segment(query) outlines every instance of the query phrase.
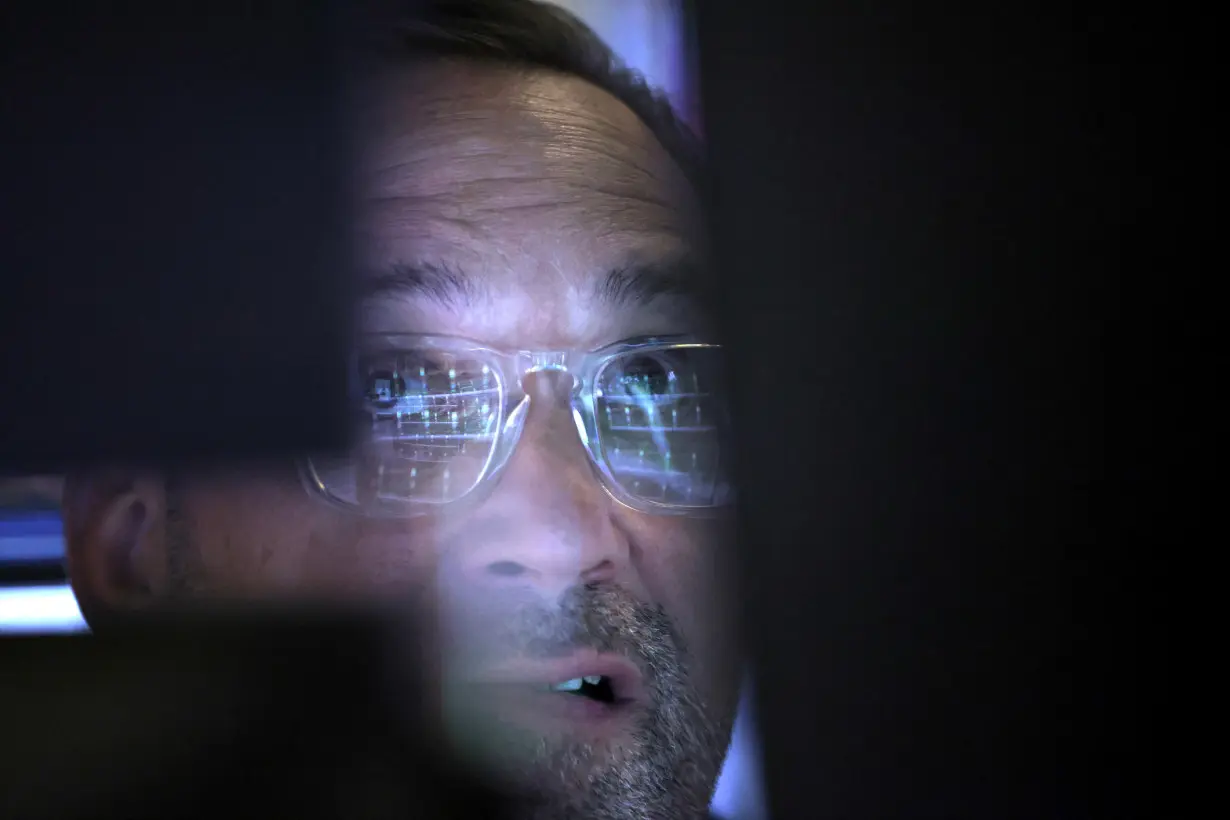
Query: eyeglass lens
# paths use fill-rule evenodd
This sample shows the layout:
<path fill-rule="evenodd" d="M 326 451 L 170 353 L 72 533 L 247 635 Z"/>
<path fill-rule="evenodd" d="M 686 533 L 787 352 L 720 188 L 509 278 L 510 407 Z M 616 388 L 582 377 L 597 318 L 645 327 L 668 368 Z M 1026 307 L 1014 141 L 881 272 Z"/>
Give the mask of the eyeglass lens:
<path fill-rule="evenodd" d="M 503 419 L 510 410 L 509 387 L 502 382 L 498 364 L 479 354 L 430 349 L 381 351 L 364 354 L 357 362 L 360 389 L 357 444 L 346 456 L 312 460 L 318 479 L 335 499 L 363 508 L 457 501 L 475 488 L 489 471 Z M 624 494 L 638 501 L 677 507 L 704 507 L 714 505 L 723 485 L 720 439 L 720 354 L 716 348 L 681 346 L 622 352 L 600 368 L 592 384 L 595 438 L 592 450 L 601 469 Z"/>

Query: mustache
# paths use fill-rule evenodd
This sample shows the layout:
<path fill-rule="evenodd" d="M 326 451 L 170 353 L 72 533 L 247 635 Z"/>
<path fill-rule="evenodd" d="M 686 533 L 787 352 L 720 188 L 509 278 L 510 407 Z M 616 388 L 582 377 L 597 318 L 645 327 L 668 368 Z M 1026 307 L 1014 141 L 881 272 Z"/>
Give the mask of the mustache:
<path fill-rule="evenodd" d="M 569 655 L 582 648 L 620 655 L 636 663 L 647 677 L 658 678 L 677 670 L 686 653 L 686 648 L 672 620 L 661 607 L 644 602 L 616 585 L 579 585 L 568 590 L 553 607 L 533 597 L 490 599 L 477 606 L 469 606 L 464 614 L 465 641 L 481 656 L 502 658 L 511 657 L 547 660 Z"/>

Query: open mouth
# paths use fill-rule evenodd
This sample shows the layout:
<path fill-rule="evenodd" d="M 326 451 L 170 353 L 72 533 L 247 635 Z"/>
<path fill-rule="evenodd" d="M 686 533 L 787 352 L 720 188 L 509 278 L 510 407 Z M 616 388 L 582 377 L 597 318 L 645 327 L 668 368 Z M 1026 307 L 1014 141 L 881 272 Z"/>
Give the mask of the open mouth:
<path fill-rule="evenodd" d="M 570 725 L 603 723 L 633 715 L 645 697 L 643 677 L 638 667 L 627 659 L 616 655 L 582 651 L 569 657 L 546 661 L 521 659 L 487 671 L 471 681 L 484 693 L 478 697 L 483 706 L 511 716 L 521 715 L 526 719 L 561 720 Z"/>
<path fill-rule="evenodd" d="M 605 675 L 595 675 L 575 678 L 555 684 L 545 686 L 546 691 L 567 695 L 583 697 L 604 704 L 615 704 L 621 702 L 611 678 Z"/>

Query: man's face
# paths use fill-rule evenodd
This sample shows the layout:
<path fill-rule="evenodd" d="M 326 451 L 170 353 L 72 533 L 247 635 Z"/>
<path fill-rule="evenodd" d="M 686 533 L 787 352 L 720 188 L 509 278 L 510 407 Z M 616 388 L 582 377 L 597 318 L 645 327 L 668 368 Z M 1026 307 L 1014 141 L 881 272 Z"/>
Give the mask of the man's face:
<path fill-rule="evenodd" d="M 459 744 L 484 756 L 536 797 L 534 817 L 686 817 L 703 815 L 727 745 L 737 694 L 731 601 L 723 594 L 729 520 L 644 514 L 618 503 L 603 489 L 573 421 L 568 390 L 553 373 L 527 376 L 528 417 L 510 462 L 477 504 L 415 518 L 375 519 L 332 509 L 305 493 L 292 467 L 264 466 L 178 476 L 170 488 L 156 478 L 108 483 L 67 496 L 66 521 L 74 585 L 87 612 L 129 604 L 138 595 L 360 594 L 413 597 L 438 625 L 446 709 Z M 590 350 L 634 337 L 711 333 L 705 314 L 688 292 L 703 285 L 697 202 L 679 168 L 645 126 L 618 100 L 576 78 L 480 65 L 446 64 L 388 78 L 363 120 L 370 140 L 361 167 L 362 330 L 468 338 L 497 350 Z M 599 700 L 551 687 L 576 678 L 602 676 Z"/>

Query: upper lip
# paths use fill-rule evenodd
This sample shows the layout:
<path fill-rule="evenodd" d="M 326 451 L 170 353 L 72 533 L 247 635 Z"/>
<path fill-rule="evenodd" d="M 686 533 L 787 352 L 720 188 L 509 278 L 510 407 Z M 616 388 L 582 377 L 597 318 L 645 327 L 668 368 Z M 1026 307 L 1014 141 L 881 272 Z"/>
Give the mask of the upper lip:
<path fill-rule="evenodd" d="M 581 650 L 565 657 L 546 659 L 517 659 L 489 669 L 479 677 L 479 682 L 499 684 L 554 684 L 590 676 L 604 676 L 608 678 L 618 701 L 642 699 L 644 682 L 642 674 L 635 664 L 619 655 L 586 650 Z"/>

